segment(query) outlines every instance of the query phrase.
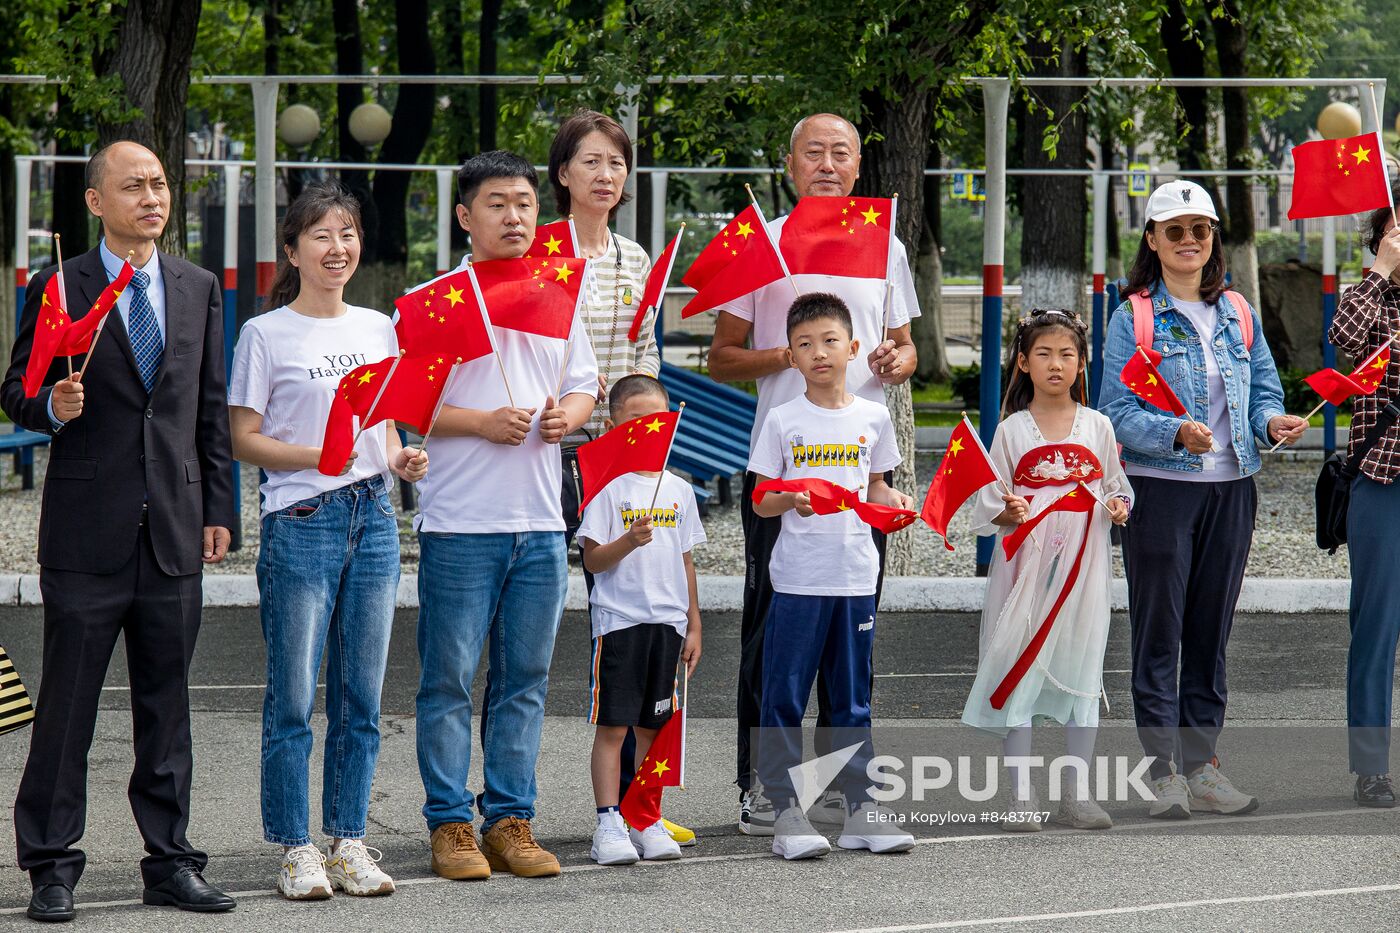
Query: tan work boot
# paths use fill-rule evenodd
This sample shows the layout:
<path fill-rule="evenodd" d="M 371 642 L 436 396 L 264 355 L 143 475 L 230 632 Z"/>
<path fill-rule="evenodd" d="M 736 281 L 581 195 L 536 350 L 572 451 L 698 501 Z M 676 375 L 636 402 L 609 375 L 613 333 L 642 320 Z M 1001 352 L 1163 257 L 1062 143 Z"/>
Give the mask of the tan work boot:
<path fill-rule="evenodd" d="M 515 817 L 505 817 L 493 825 L 483 838 L 483 847 L 486 859 L 491 868 L 512 873 L 522 877 L 539 877 L 560 875 L 560 866 L 556 857 L 539 846 L 534 838 L 529 821 Z"/>
<path fill-rule="evenodd" d="M 464 822 L 450 822 L 438 826 L 431 832 L 431 871 L 442 877 L 455 880 L 482 880 L 490 877 L 492 869 L 478 847 L 472 825 Z"/>

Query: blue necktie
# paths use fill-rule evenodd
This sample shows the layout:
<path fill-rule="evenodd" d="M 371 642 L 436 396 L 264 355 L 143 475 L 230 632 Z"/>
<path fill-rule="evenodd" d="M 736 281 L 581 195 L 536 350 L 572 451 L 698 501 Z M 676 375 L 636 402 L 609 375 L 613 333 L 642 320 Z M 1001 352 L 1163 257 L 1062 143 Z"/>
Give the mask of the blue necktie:
<path fill-rule="evenodd" d="M 151 277 L 143 271 L 134 271 L 130 284 L 132 291 L 128 314 L 128 334 L 139 373 L 148 396 L 152 390 L 163 359 L 163 340 L 154 311 L 146 292 Z"/>

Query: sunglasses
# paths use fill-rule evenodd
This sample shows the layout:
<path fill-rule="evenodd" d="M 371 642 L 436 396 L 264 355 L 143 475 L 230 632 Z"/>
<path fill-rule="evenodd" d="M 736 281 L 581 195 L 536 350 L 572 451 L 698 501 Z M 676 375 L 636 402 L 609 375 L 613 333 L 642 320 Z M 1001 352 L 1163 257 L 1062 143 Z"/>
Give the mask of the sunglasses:
<path fill-rule="evenodd" d="M 1202 221 L 1195 223 L 1188 227 L 1181 224 L 1168 224 L 1156 229 L 1170 242 L 1175 243 L 1181 241 L 1185 234 L 1189 230 L 1193 239 L 1197 241 L 1204 241 L 1211 237 L 1218 225 L 1214 223 Z"/>

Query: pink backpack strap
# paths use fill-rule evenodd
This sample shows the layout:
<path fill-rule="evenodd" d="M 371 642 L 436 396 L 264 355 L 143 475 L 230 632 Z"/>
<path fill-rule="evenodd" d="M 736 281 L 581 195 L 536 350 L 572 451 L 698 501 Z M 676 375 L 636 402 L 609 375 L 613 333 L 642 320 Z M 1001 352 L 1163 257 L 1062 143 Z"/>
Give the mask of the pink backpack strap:
<path fill-rule="evenodd" d="M 1154 342 L 1154 317 L 1151 298 L 1146 291 L 1129 294 L 1133 315 L 1134 335 L 1135 343 L 1147 350 L 1151 350 Z"/>
<path fill-rule="evenodd" d="M 1247 350 L 1251 349 L 1254 337 L 1254 328 L 1251 310 L 1242 294 L 1233 290 L 1227 290 L 1225 294 L 1235 309 L 1244 345 Z"/>

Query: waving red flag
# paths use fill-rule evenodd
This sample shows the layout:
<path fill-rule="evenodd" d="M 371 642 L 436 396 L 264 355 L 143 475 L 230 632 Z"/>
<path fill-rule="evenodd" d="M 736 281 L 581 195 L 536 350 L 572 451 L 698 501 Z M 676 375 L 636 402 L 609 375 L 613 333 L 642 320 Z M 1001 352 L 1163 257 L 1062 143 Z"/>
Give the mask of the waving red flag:
<path fill-rule="evenodd" d="M 685 708 L 675 711 L 658 732 L 619 806 L 619 812 L 631 828 L 642 831 L 661 820 L 661 804 L 664 787 L 682 787 L 684 770 L 685 738 Z"/>
<path fill-rule="evenodd" d="M 762 239 L 761 221 L 755 205 L 751 204 L 727 223 L 715 237 L 708 243 L 683 275 L 682 282 L 698 291 L 708 284 L 736 258 L 755 238 Z"/>
<path fill-rule="evenodd" d="M 1121 379 L 1125 386 L 1134 394 L 1158 408 L 1168 411 L 1179 417 L 1186 415 L 1187 411 L 1164 378 L 1160 374 L 1141 346 L 1137 346 L 1121 372 Z"/>
<path fill-rule="evenodd" d="M 1352 394 L 1363 395 L 1372 394 L 1383 380 L 1391 355 L 1391 343 L 1387 342 L 1360 364 L 1349 374 L 1343 374 L 1332 368 L 1325 368 L 1305 377 L 1304 381 L 1327 401 L 1334 405 L 1340 405 Z"/>
<path fill-rule="evenodd" d="M 758 484 L 752 495 L 753 503 L 758 504 L 767 492 L 804 492 L 808 494 L 814 512 L 819 515 L 836 514 L 852 510 L 862 521 L 887 534 L 901 529 L 913 523 L 917 516 L 911 511 L 861 500 L 858 492 L 820 478 L 795 478 L 791 479 L 774 479 Z"/>
<path fill-rule="evenodd" d="M 671 240 L 656 261 L 648 278 L 638 311 L 629 329 L 628 340 L 636 344 L 640 335 L 640 327 L 647 312 L 652 308 L 657 308 L 659 313 L 675 260 L 676 247 L 685 233 L 685 225 L 683 222 L 677 235 Z"/>
<path fill-rule="evenodd" d="M 572 218 L 568 218 L 536 227 L 534 240 L 524 256 L 528 258 L 573 258 L 578 256 L 577 241 Z"/>
<path fill-rule="evenodd" d="M 57 355 L 74 355 L 89 352 L 95 334 L 102 324 L 107 314 L 115 307 L 122 292 L 130 281 L 134 271 L 129 262 L 124 261 L 116 278 L 103 289 L 87 314 L 71 323 L 64 333 Z"/>
<path fill-rule="evenodd" d="M 59 273 L 55 272 L 48 280 L 41 297 L 41 305 L 36 322 L 23 383 L 26 397 L 33 398 L 37 395 L 50 368 L 63 342 L 64 334 L 71 325 L 71 320 L 64 306 L 65 300 L 61 293 Z"/>
<path fill-rule="evenodd" d="M 953 516 L 965 501 L 984 486 L 1000 480 L 986 450 L 972 425 L 965 415 L 953 431 L 948 446 L 931 483 L 920 516 L 933 530 L 943 537 L 946 550 L 954 550 L 947 537 L 947 527 Z"/>
<path fill-rule="evenodd" d="M 1291 219 L 1349 215 L 1387 206 L 1391 203 L 1383 157 L 1383 149 L 1377 134 L 1373 132 L 1343 139 L 1310 141 L 1293 147 L 1294 174 L 1291 201 L 1287 216 Z"/>
<path fill-rule="evenodd" d="M 585 506 L 613 480 L 626 473 L 658 471 L 664 468 L 679 416 L 679 412 L 660 412 L 641 417 L 617 426 L 600 437 L 578 448 L 578 463 L 583 494 L 579 509 L 581 515 Z"/>
<path fill-rule="evenodd" d="M 894 218 L 893 200 L 886 198 L 807 197 L 801 198 L 783 225 L 779 245 L 790 272 L 883 279 L 887 276 Z"/>
<path fill-rule="evenodd" d="M 338 476 L 352 452 L 355 438 L 353 419 L 358 415 L 360 431 L 382 421 L 395 420 L 411 426 L 420 434 L 427 431 L 455 359 L 444 355 L 418 354 L 392 357 L 355 368 L 340 380 L 327 421 L 318 470 L 325 475 Z"/>
<path fill-rule="evenodd" d="M 396 299 L 394 304 L 399 314 L 395 324 L 400 349 L 409 354 L 436 354 L 453 359 L 459 357 L 465 362 L 492 353 L 492 346 L 467 272 L 463 270 L 437 279 Z"/>
<path fill-rule="evenodd" d="M 684 283 L 697 289 L 697 293 L 682 310 L 682 317 L 687 318 L 741 297 L 785 276 L 783 265 L 756 205 L 752 204 L 731 221 L 705 248 L 683 278 Z"/>
<path fill-rule="evenodd" d="M 587 261 L 578 257 L 530 258 L 493 260 L 471 263 L 468 272 L 474 274 L 480 290 L 480 299 L 493 326 L 561 339 L 569 337 L 577 310 L 582 300 Z"/>

